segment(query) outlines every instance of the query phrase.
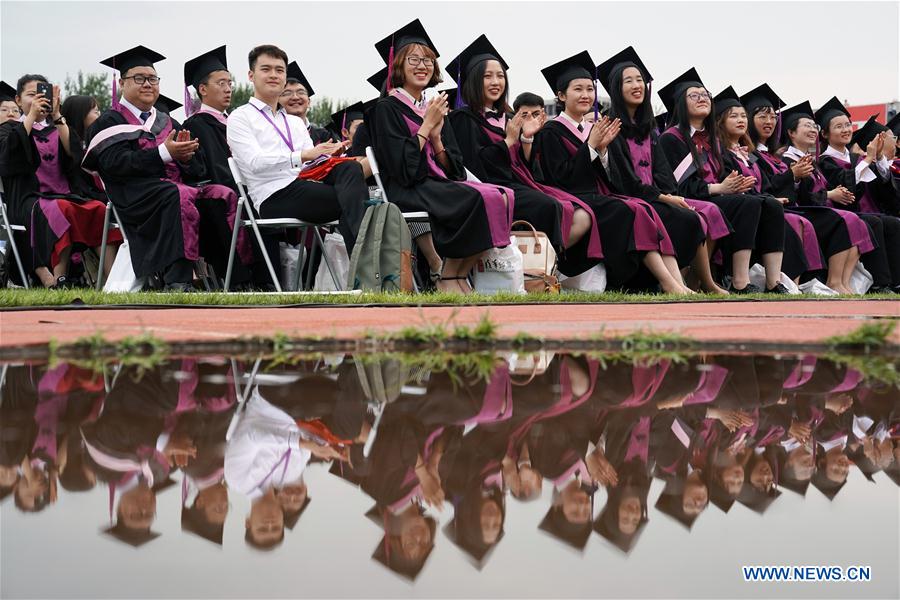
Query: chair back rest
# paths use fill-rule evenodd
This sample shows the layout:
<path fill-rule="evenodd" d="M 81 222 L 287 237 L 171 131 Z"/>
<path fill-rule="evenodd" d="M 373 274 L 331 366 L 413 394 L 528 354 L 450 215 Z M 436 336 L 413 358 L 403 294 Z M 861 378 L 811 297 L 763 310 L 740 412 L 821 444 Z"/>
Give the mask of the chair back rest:
<path fill-rule="evenodd" d="M 234 158 L 230 157 L 227 159 L 230 171 L 235 182 L 239 186 L 243 186 L 244 180 L 239 168 Z"/>
<path fill-rule="evenodd" d="M 380 176 L 380 172 L 376 158 L 372 146 L 366 146 L 366 156 L 376 182 L 377 187 L 381 190 L 384 201 L 387 203 L 388 199 L 384 185 Z"/>

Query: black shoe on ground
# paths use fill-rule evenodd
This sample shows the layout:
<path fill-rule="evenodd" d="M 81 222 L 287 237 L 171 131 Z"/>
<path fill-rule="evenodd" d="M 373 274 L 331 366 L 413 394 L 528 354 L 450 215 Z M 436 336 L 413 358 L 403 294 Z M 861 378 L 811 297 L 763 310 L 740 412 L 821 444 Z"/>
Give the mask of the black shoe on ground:
<path fill-rule="evenodd" d="M 175 282 L 166 284 L 163 289 L 164 292 L 182 293 L 186 293 L 195 292 L 194 288 L 191 284 Z"/>
<path fill-rule="evenodd" d="M 779 282 L 772 288 L 767 288 L 765 293 L 778 294 L 790 294 L 789 290 L 781 283 Z"/>
<path fill-rule="evenodd" d="M 739 289 L 734 287 L 733 282 L 731 282 L 727 289 L 730 293 L 737 294 L 751 294 L 762 293 L 762 289 L 758 287 L 751 283 L 749 283 L 743 288 Z"/>

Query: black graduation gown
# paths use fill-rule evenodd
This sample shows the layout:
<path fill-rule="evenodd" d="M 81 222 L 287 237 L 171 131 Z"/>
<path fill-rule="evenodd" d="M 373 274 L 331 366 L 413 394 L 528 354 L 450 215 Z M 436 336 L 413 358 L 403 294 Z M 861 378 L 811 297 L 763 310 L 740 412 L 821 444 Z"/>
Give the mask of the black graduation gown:
<path fill-rule="evenodd" d="M 804 252 L 802 240 L 785 218 L 783 224 L 784 237 L 782 266 L 781 270 L 792 280 L 809 271 L 809 263 Z M 755 194 L 766 196 L 770 201 L 776 197 L 772 190 L 772 184 L 768 179 L 765 171 L 759 166 L 760 177 Z M 727 174 L 732 171 L 742 172 L 742 164 L 739 164 L 739 159 L 731 151 L 724 151 L 723 156 L 724 170 Z M 748 163 L 752 166 L 762 162 L 757 155 L 750 154 Z M 782 182 L 777 183 L 783 186 Z"/>
<path fill-rule="evenodd" d="M 634 171 L 631 154 L 626 139 L 621 135 L 617 136 L 608 148 L 610 162 L 616 165 L 612 169 L 612 181 L 614 189 L 624 195 L 640 198 L 650 203 L 660 216 L 673 242 L 679 267 L 684 268 L 691 263 L 700 245 L 706 241 L 700 216 L 693 210 L 677 207 L 659 200 L 659 194 L 677 194 L 677 184 L 666 159 L 659 145 L 658 134 L 654 131 L 642 143 L 651 143 L 651 166 L 653 174 L 653 185 L 645 185 Z"/>
<path fill-rule="evenodd" d="M 568 130 L 563 124 L 551 120 L 536 134 L 531 159 L 532 170 L 537 181 L 562 189 L 580 198 L 592 208 L 600 232 L 609 289 L 623 287 L 637 274 L 641 263 L 641 253 L 636 250 L 633 237 L 634 213 L 624 202 L 598 193 L 598 179 L 609 185 L 609 178 L 599 161 L 591 161 L 590 148 Z M 599 261 L 592 259 L 583 261 L 581 265 L 569 264 L 567 275 L 574 275 L 586 271 Z M 579 148 L 574 156 L 570 155 L 564 140 Z"/>
<path fill-rule="evenodd" d="M 372 139 L 370 134 L 368 125 L 364 122 L 358 125 L 353 137 L 352 143 L 350 149 L 345 155 L 355 157 L 366 157 L 366 148 L 372 145 Z"/>
<path fill-rule="evenodd" d="M 99 173 L 122 222 L 129 244 L 134 272 L 137 277 L 145 277 L 165 270 L 177 261 L 188 259 L 186 248 L 186 241 L 197 236 L 198 254 L 214 266 L 217 273 L 224 273 L 227 250 L 231 240 L 231 229 L 227 215 L 235 208 L 229 205 L 236 199 L 221 199 L 225 188 L 213 185 L 200 189 L 194 202 L 199 218 L 199 226 L 192 222 L 193 217 L 183 212 L 180 187 L 186 184 L 172 180 L 156 146 L 142 148 L 139 140 L 157 138 L 170 121 L 175 132 L 181 130 L 181 125 L 165 113 L 158 112 L 150 133 L 140 132 L 117 135 L 91 150 L 92 139 L 110 127 L 132 124 L 118 110 L 106 110 L 90 128 L 88 136 L 88 148 L 83 167 Z M 175 163 L 181 180 L 200 181 L 205 179 L 202 145 L 189 163 Z M 243 280 L 246 276 L 243 272 L 237 280 Z"/>
<path fill-rule="evenodd" d="M 457 182 L 465 180 L 463 160 L 451 126 L 446 121 L 440 131 L 448 162 L 447 179 L 429 176 L 425 148 L 419 149 L 419 137 L 411 134 L 404 117 L 421 124 L 422 118 L 397 98 L 389 96 L 379 100 L 369 115 L 368 125 L 374 144 L 374 149 L 388 199 L 405 211 L 425 211 L 429 214 L 435 248 L 441 256 L 449 258 L 464 258 L 473 256 L 494 247 L 482 196 L 479 191 Z"/>
<path fill-rule="evenodd" d="M 719 206 L 732 228 L 734 233 L 722 242 L 725 249 L 730 252 L 755 248 L 762 207 L 761 202 L 754 196 L 743 194 L 731 194 L 711 196 L 708 192 L 708 184 L 698 169 L 691 167 L 678 186 L 678 193 L 685 197 L 713 202 Z M 660 145 L 673 172 L 690 152 L 687 143 L 669 130 L 660 135 Z"/>
<path fill-rule="evenodd" d="M 508 147 L 504 141 L 492 142 L 486 131 L 488 129 L 505 138 L 505 131 L 488 123 L 484 116 L 476 113 L 468 107 L 450 112 L 449 119 L 462 155 L 465 167 L 480 180 L 505 186 L 513 189 L 515 193 L 514 219 L 528 221 L 538 230 L 545 233 L 558 253 L 564 252 L 565 240 L 561 235 L 560 224 L 562 216 L 562 208 L 555 199 L 520 182 L 512 171 Z"/>
<path fill-rule="evenodd" d="M 236 185 L 230 171 L 227 160 L 231 155 L 226 136 L 226 125 L 209 113 L 199 112 L 185 120 L 182 127 L 191 132 L 192 136 L 200 142 L 201 153 L 194 158 L 203 164 L 203 179 L 214 183 L 224 185 L 237 191 Z M 196 183 L 197 180 L 186 174 L 185 180 L 189 183 Z"/>
<path fill-rule="evenodd" d="M 754 155 L 759 159 L 756 163 L 759 167 L 770 193 L 777 197 L 786 197 L 791 201 L 785 206 L 785 211 L 800 214 L 811 222 L 816 233 L 820 249 L 825 260 L 838 253 L 850 248 L 851 244 L 846 225 L 837 213 L 824 205 L 824 197 L 812 197 L 812 179 L 806 178 L 795 188 L 793 172 L 789 168 L 781 173 L 776 173 L 774 169 L 758 151 L 754 151 Z M 788 158 L 782 161 L 788 167 L 794 161 Z"/>
<path fill-rule="evenodd" d="M 876 169 L 871 164 L 869 168 L 876 176 L 876 180 L 869 182 L 856 182 L 855 169 L 862 157 L 858 154 L 850 153 L 850 166 L 845 168 L 839 164 L 830 156 L 820 156 L 819 166 L 828 183 L 829 190 L 842 185 L 853 192 L 855 196 L 854 202 L 840 208 L 856 212 L 872 228 L 879 246 L 884 249 L 887 265 L 883 264 L 878 252 L 869 253 L 863 257 L 863 264 L 871 271 L 875 286 L 889 285 L 893 287 L 900 285 L 900 218 L 886 214 L 863 212 L 859 201 L 867 191 L 878 210 L 884 210 L 883 206 L 890 206 L 888 201 L 892 196 L 891 182 L 882 180 Z"/>
<path fill-rule="evenodd" d="M 57 157 L 70 191 L 69 194 L 41 193 L 37 173 L 43 160 L 34 139 L 48 140 L 55 127 L 51 125 L 40 130 L 33 128 L 30 136 L 26 133 L 23 123 L 16 121 L 0 124 L 0 176 L 3 182 L 4 196 L 11 224 L 25 225 L 28 231 L 15 233 L 16 242 L 27 271 L 43 266 L 52 269 L 52 253 L 59 238 L 52 229 L 47 217 L 37 204 L 38 200 L 51 198 L 68 200 L 82 205 L 92 198 L 103 198 L 89 184 L 81 171 L 82 143 L 74 131 L 70 130 L 70 149 L 72 156 L 67 153 L 60 138 L 57 147 Z M 96 239 L 98 246 L 103 232 L 98 228 Z M 97 207 L 102 219 L 104 207 Z"/>
<path fill-rule="evenodd" d="M 337 141 L 333 133 L 326 128 L 320 127 L 314 124 L 310 123 L 308 127 L 309 133 L 314 145 L 317 145 L 321 143 L 328 142 Z"/>

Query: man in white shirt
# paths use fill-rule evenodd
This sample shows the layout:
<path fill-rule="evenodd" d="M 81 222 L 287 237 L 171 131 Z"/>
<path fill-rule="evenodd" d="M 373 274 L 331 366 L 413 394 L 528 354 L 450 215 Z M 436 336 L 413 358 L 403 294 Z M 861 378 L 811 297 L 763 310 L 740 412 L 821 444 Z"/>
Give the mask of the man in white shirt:
<path fill-rule="evenodd" d="M 275 46 L 265 45 L 254 48 L 249 55 L 249 78 L 254 86 L 254 95 L 247 104 L 235 110 L 228 119 L 227 136 L 229 147 L 245 179 L 252 200 L 262 218 L 297 218 L 315 223 L 323 223 L 336 219 L 350 254 L 356 239 L 368 199 L 368 189 L 361 164 L 355 160 L 339 163 L 318 182 L 298 179 L 299 172 L 317 159 L 341 154 L 347 147 L 346 143 L 330 142 L 314 145 L 303 120 L 286 112 L 278 102 L 286 83 L 287 54 Z"/>

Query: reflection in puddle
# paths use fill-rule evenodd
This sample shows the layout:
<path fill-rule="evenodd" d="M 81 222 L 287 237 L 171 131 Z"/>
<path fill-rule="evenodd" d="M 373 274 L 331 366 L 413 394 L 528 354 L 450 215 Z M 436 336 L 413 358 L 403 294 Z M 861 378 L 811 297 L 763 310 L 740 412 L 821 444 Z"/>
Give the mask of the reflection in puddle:
<path fill-rule="evenodd" d="M 410 582 L 442 562 L 429 558 L 442 537 L 480 571 L 509 536 L 545 550 L 548 541 L 583 552 L 592 539 L 626 557 L 658 522 L 670 521 L 690 530 L 711 511 L 731 514 L 737 504 L 762 515 L 785 493 L 806 495 L 810 485 L 830 501 L 866 483 L 848 480 L 853 470 L 884 487 L 900 484 L 900 403 L 896 381 L 882 381 L 851 366 L 812 356 L 706 355 L 685 359 L 625 360 L 541 352 L 529 355 L 484 356 L 454 361 L 452 369 L 432 370 L 407 357 L 323 356 L 277 364 L 262 359 L 180 358 L 151 369 L 125 365 L 99 373 L 73 365 L 4 365 L 0 438 L 0 494 L 4 518 L 38 545 L 51 543 L 60 522 L 68 523 L 68 560 L 77 560 L 77 547 L 91 537 L 141 548 L 139 554 L 116 554 L 123 569 L 151 550 L 146 567 L 153 566 L 152 541 L 174 535 L 163 523 L 181 523 L 166 551 L 192 557 L 230 546 L 275 558 L 304 519 L 317 521 L 308 508 L 322 502 L 341 523 L 305 529 L 304 549 L 338 548 L 337 559 L 350 570 L 371 559 Z M 10 549 L 26 544 L 4 529 L 4 590 L 26 589 L 15 579 L 35 576 L 11 567 Z M 536 505 L 531 523 L 507 520 L 509 509 Z M 223 568 L 207 594 L 225 595 L 233 577 Z M 41 595 L 72 595 L 62 583 Z M 553 559 L 580 566 L 578 553 Z M 482 576 L 470 568 L 455 573 L 462 579 Z M 375 525 L 381 538 L 370 545 L 370 527 Z M 507 593 L 525 593 L 510 580 Z M 90 589 L 90 583 L 78 581 L 75 589 Z M 141 593 L 157 594 L 150 583 Z M 239 529 L 243 540 L 225 532 Z"/>

